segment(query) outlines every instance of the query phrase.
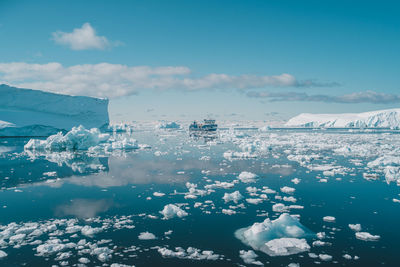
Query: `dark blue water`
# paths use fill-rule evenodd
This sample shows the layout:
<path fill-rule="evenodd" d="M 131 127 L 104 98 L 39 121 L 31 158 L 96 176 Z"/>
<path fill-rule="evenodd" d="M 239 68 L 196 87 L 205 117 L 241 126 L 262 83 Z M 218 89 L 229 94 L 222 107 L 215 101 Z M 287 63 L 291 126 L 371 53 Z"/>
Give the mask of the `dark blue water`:
<path fill-rule="evenodd" d="M 300 215 L 300 222 L 314 232 L 325 232 L 330 246 L 311 247 L 310 252 L 317 254 L 328 254 L 333 257 L 332 261 L 326 262 L 308 257 L 307 253 L 273 257 L 256 250 L 260 262 L 274 266 L 286 266 L 290 263 L 298 263 L 302 266 L 321 265 L 360 266 L 398 266 L 400 231 L 400 204 L 392 201 L 400 192 L 399 187 L 393 183 L 388 184 L 381 180 L 367 181 L 362 176 L 366 162 L 361 166 L 351 165 L 347 159 L 340 156 L 327 154 L 325 156 L 341 166 L 353 168 L 344 175 L 331 176 L 327 183 L 320 182 L 315 176 L 323 176 L 321 171 L 310 171 L 296 162 L 288 160 L 283 147 L 274 148 L 274 158 L 271 154 L 255 158 L 229 161 L 222 156 L 225 151 L 238 148 L 234 143 L 214 140 L 209 144 L 201 138 L 193 140 L 183 132 L 171 132 L 164 136 L 151 132 L 136 132 L 136 137 L 140 143 L 147 143 L 153 148 L 133 151 L 120 151 L 112 154 L 92 155 L 85 152 L 77 152 L 67 157 L 61 153 L 31 155 L 24 152 L 22 147 L 29 139 L 0 139 L 0 223 L 5 230 L 8 224 L 15 222 L 20 225 L 27 222 L 47 223 L 59 219 L 77 219 L 79 225 L 100 226 L 109 219 L 109 227 L 92 236 L 84 236 L 79 231 L 77 238 L 63 231 L 58 235 L 50 235 L 50 231 L 34 239 L 44 242 L 52 238 L 58 238 L 64 244 L 82 239 L 94 243 L 103 240 L 111 240 L 103 245 L 112 249 L 111 258 L 103 262 L 94 254 L 80 254 L 78 249 L 72 248 L 45 255 L 36 255 L 38 244 L 28 244 L 23 242 L 17 248 L 6 239 L 1 249 L 9 255 L 0 260 L 0 266 L 46 266 L 66 264 L 70 266 L 79 263 L 78 258 L 85 257 L 90 260 L 89 266 L 117 263 L 139 266 L 231 266 L 245 263 L 239 256 L 239 251 L 252 249 L 234 237 L 235 230 L 263 221 L 266 216 L 256 216 L 267 212 L 270 219 L 278 218 L 279 214 L 272 211 L 272 205 L 276 203 L 294 204 L 274 199 L 275 195 L 268 195 L 269 199 L 257 205 L 250 204 L 242 199 L 245 209 L 237 209 L 237 214 L 227 215 L 220 212 L 234 203 L 225 203 L 222 199 L 224 193 L 238 190 L 246 198 L 250 198 L 245 188 L 249 186 L 260 188 L 266 186 L 277 191 L 279 196 L 288 196 L 278 190 L 286 185 L 295 188 L 296 205 L 302 205 L 305 209 L 294 209 L 289 213 Z M 187 192 L 186 182 L 195 183 L 200 189 L 216 180 L 230 182 L 237 179 L 238 174 L 243 171 L 249 171 L 259 175 L 255 183 L 247 184 L 239 182 L 231 189 L 218 188 L 211 194 L 195 199 L 185 199 L 182 193 Z M 223 258 L 219 260 L 194 260 L 162 257 L 155 247 L 182 248 L 193 247 L 203 250 L 211 250 Z M 162 221 L 160 212 L 166 204 L 184 203 L 183 207 L 189 216 Z M 347 227 L 349 223 L 360 223 L 364 231 L 382 236 L 379 241 L 369 242 L 356 239 L 354 231 Z M 115 219 L 127 215 L 133 222 L 134 228 L 114 229 Z M 158 238 L 154 240 L 138 240 L 138 234 L 146 231 L 153 233 Z M 203 209 L 193 207 L 195 202 L 213 201 Z M 70 251 L 71 255 L 63 260 L 56 260 L 58 254 Z M 331 223 L 321 220 L 326 215 L 334 216 L 337 222 Z M 343 254 L 358 255 L 358 260 L 343 259 Z M 163 192 L 166 196 L 159 197 L 153 196 L 153 192 Z M 296 177 L 302 179 L 298 185 L 290 181 Z M 155 151 L 169 152 L 165 155 L 155 156 Z M 100 222 L 96 224 L 87 219 L 97 217 Z M 199 160 L 203 156 L 210 156 L 211 160 Z M 126 251 L 130 246 L 135 246 L 135 251 Z M 169 230 L 174 231 L 169 235 L 163 234 Z"/>

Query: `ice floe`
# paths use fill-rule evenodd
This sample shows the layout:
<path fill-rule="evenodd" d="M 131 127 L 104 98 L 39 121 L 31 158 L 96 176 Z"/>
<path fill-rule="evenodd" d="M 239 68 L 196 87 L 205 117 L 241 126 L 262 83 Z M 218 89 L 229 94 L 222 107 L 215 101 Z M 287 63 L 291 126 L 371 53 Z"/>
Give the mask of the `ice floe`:
<path fill-rule="evenodd" d="M 294 254 L 310 250 L 310 248 L 305 238 L 310 238 L 316 235 L 313 233 L 304 226 L 294 217 L 286 213 L 280 215 L 280 217 L 272 221 L 268 218 L 260 223 L 255 223 L 251 226 L 237 230 L 234 235 L 245 244 L 251 246 L 253 249 L 261 251 L 271 256 L 288 255 Z"/>
<path fill-rule="evenodd" d="M 236 191 L 232 193 L 225 193 L 223 197 L 223 199 L 226 203 L 232 201 L 235 203 L 239 203 L 237 202 L 244 198 L 243 197 L 240 193 L 239 191 Z"/>
<path fill-rule="evenodd" d="M 379 235 L 373 235 L 367 232 L 356 232 L 355 235 L 357 239 L 365 241 L 377 241 L 381 238 L 380 237 Z"/>
<path fill-rule="evenodd" d="M 252 264 L 262 266 L 264 266 L 264 264 L 256 259 L 258 256 L 253 250 L 247 250 L 249 251 L 244 250 L 240 250 L 239 252 L 239 256 L 243 259 L 244 263 L 248 264 Z"/>
<path fill-rule="evenodd" d="M 156 237 L 153 233 L 147 232 L 143 232 L 139 234 L 138 239 L 143 240 L 152 240 L 156 239 Z"/>
<path fill-rule="evenodd" d="M 181 218 L 189 215 L 188 214 L 188 213 L 176 205 L 172 204 L 167 204 L 169 205 L 165 205 L 162 211 L 159 212 L 164 216 L 164 219 L 171 219 L 175 217 L 177 217 Z"/>
<path fill-rule="evenodd" d="M 224 259 L 223 258 L 223 256 L 214 253 L 213 251 L 209 250 L 205 250 L 201 251 L 200 249 L 189 247 L 186 249 L 180 247 L 176 247 L 174 251 L 165 247 L 160 247 L 156 250 L 164 257 L 168 257 L 184 259 L 197 260 L 214 260 L 212 261 Z"/>
<path fill-rule="evenodd" d="M 240 173 L 238 177 L 239 180 L 244 183 L 253 183 L 257 180 L 255 180 L 257 176 L 256 174 L 250 172 L 244 171 Z"/>

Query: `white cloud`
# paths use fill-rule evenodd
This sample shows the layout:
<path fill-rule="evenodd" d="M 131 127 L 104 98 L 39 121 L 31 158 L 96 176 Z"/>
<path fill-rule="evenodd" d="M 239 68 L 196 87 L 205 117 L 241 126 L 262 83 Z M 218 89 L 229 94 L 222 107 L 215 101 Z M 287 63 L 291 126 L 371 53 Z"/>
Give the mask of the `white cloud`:
<path fill-rule="evenodd" d="M 150 89 L 157 90 L 171 90 L 176 89 L 180 90 L 193 91 L 209 89 L 241 89 L 262 88 L 270 86 L 277 87 L 293 87 L 304 86 L 304 82 L 300 82 L 293 76 L 289 74 L 284 74 L 268 76 L 244 75 L 210 74 L 199 77 L 193 77 L 189 68 L 184 66 L 167 66 L 161 67 L 139 66 L 131 66 L 106 63 L 77 65 L 65 67 L 61 64 L 56 62 L 44 64 L 32 64 L 20 62 L 14 62 L 12 63 L 0 63 L 0 83 L 7 83 L 14 86 L 75 95 L 83 95 L 110 98 L 135 94 L 142 90 Z"/>
<path fill-rule="evenodd" d="M 400 95 L 384 93 L 372 91 L 355 92 L 353 93 L 341 95 L 330 95 L 322 94 L 310 95 L 306 93 L 302 92 L 258 92 L 252 91 L 247 93 L 247 96 L 255 98 L 264 98 L 268 99 L 272 102 L 290 101 L 305 102 L 315 102 L 338 103 L 366 103 L 381 104 L 400 103 Z"/>
<path fill-rule="evenodd" d="M 92 49 L 103 50 L 106 48 L 112 46 L 108 40 L 105 36 L 98 36 L 94 28 L 88 23 L 84 23 L 81 28 L 75 28 L 71 33 L 67 32 L 57 31 L 52 34 L 53 40 L 58 44 L 69 46 L 68 47 L 73 50 L 87 50 Z"/>

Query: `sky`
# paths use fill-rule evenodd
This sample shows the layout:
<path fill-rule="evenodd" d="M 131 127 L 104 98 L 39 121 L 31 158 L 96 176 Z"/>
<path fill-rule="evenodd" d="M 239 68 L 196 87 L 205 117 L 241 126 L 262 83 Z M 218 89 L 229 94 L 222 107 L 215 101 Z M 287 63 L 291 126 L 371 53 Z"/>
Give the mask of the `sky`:
<path fill-rule="evenodd" d="M 41 1 L 0 0 L 0 82 L 14 86 L 68 94 L 110 98 L 109 112 L 112 121 L 153 120 L 189 120 L 212 116 L 217 119 L 240 120 L 284 120 L 303 112 L 320 113 L 359 112 L 400 107 L 400 3 L 395 1 L 285 1 L 222 1 L 151 1 L 74 1 Z"/>

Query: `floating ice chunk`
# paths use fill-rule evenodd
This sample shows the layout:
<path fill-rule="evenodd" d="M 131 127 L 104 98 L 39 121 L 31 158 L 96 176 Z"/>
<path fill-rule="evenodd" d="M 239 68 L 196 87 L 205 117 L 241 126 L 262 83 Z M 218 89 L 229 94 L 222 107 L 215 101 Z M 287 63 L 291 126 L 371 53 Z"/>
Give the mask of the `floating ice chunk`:
<path fill-rule="evenodd" d="M 88 258 L 82 257 L 78 259 L 79 262 L 83 264 L 87 264 L 91 262 L 90 261 Z"/>
<path fill-rule="evenodd" d="M 295 188 L 290 187 L 286 186 L 285 186 L 281 188 L 280 187 L 281 192 L 286 193 L 291 193 L 295 192 Z"/>
<path fill-rule="evenodd" d="M 169 231 L 164 232 L 164 235 L 170 235 L 174 232 L 171 230 L 167 230 Z"/>
<path fill-rule="evenodd" d="M 318 240 L 315 241 L 311 244 L 315 247 L 317 247 L 331 245 L 331 243 Z"/>
<path fill-rule="evenodd" d="M 8 254 L 2 250 L 0 250 L 0 259 L 7 257 Z"/>
<path fill-rule="evenodd" d="M 256 179 L 257 175 L 253 173 L 245 171 L 244 171 L 240 173 L 238 177 L 240 181 L 244 182 L 245 183 L 254 183 L 255 181 L 255 177 Z"/>
<path fill-rule="evenodd" d="M 112 143 L 108 144 L 106 144 L 104 148 L 105 151 L 119 150 L 128 149 L 126 150 L 133 149 L 139 149 L 140 147 L 137 140 L 130 137 L 123 136 L 119 136 L 116 138 L 111 139 L 108 141 Z"/>
<path fill-rule="evenodd" d="M 294 184 L 299 184 L 301 180 L 302 179 L 296 178 L 295 178 L 291 180 Z"/>
<path fill-rule="evenodd" d="M 77 127 L 73 127 L 68 133 L 64 135 L 60 132 L 57 134 L 49 136 L 46 140 L 30 139 L 28 143 L 24 147 L 24 149 L 31 150 L 63 151 L 86 150 L 92 147 L 97 145 L 102 142 L 104 142 L 109 138 L 109 134 L 102 134 L 97 128 L 93 128 L 89 130 L 85 129 L 82 125 Z"/>
<path fill-rule="evenodd" d="M 254 158 L 258 157 L 256 155 L 249 152 L 238 152 L 229 150 L 223 153 L 223 157 L 229 160 L 240 159 L 247 159 Z"/>
<path fill-rule="evenodd" d="M 323 221 L 328 222 L 335 222 L 336 220 L 336 218 L 332 216 L 325 216 L 324 218 L 323 216 Z"/>
<path fill-rule="evenodd" d="M 143 240 L 152 240 L 156 239 L 156 236 L 153 234 L 149 232 L 143 232 L 139 234 L 138 239 Z"/>
<path fill-rule="evenodd" d="M 350 224 L 348 225 L 350 229 L 356 232 L 360 232 L 362 229 L 361 225 L 359 224 Z"/>
<path fill-rule="evenodd" d="M 187 248 L 186 250 L 180 247 L 175 247 L 175 251 L 168 249 L 164 247 L 160 247 L 159 249 L 158 247 L 158 252 L 164 257 L 174 257 L 182 259 L 201 260 L 217 260 L 222 259 L 222 256 L 214 253 L 213 251 L 206 250 L 202 251 L 199 249 L 191 247 Z"/>
<path fill-rule="evenodd" d="M 265 243 L 266 249 L 268 249 L 268 254 L 271 256 L 283 256 L 295 254 L 304 252 L 309 251 L 310 247 L 307 243 L 305 239 L 291 238 L 277 238 L 279 239 L 274 239 Z"/>
<path fill-rule="evenodd" d="M 112 257 L 113 250 L 110 249 L 106 247 L 99 247 L 94 249 L 92 249 L 94 250 L 90 253 L 97 256 L 98 260 L 101 260 L 99 261 L 104 262 L 110 260 Z"/>
<path fill-rule="evenodd" d="M 259 256 L 252 250 L 247 250 L 249 251 L 241 250 L 239 252 L 239 256 L 243 259 L 244 263 L 248 264 L 252 264 L 261 266 L 265 266 L 264 265 L 262 262 L 254 260 Z"/>
<path fill-rule="evenodd" d="M 262 202 L 264 200 L 260 198 L 249 198 L 245 200 L 247 201 L 245 202 L 249 202 L 248 203 L 256 205 Z"/>
<path fill-rule="evenodd" d="M 348 260 L 351 260 L 352 258 L 352 256 L 348 254 L 344 254 L 343 257 L 344 258 Z"/>
<path fill-rule="evenodd" d="M 182 218 L 183 217 L 187 216 L 188 214 L 187 212 L 183 210 L 179 207 L 173 204 L 167 204 L 169 205 L 165 205 L 162 211 L 159 212 L 164 216 L 164 219 L 170 219 L 176 217 Z"/>
<path fill-rule="evenodd" d="M 332 260 L 332 256 L 327 254 L 320 254 L 318 255 L 321 260 L 324 261 L 330 261 Z"/>
<path fill-rule="evenodd" d="M 257 193 L 258 189 L 255 187 L 246 187 L 246 191 L 248 191 L 250 193 Z"/>
<path fill-rule="evenodd" d="M 290 263 L 290 265 L 289 263 L 287 267 L 300 267 L 300 264 L 298 263 Z"/>
<path fill-rule="evenodd" d="M 115 263 L 114 263 L 109 266 L 111 267 L 136 267 L 134 265 L 130 265 Z"/>
<path fill-rule="evenodd" d="M 51 254 L 56 253 L 65 249 L 66 249 L 66 245 L 62 244 L 61 240 L 59 239 L 50 239 L 52 240 L 48 240 L 43 244 L 39 245 L 36 249 L 38 255 L 41 256 L 45 256 Z"/>
<path fill-rule="evenodd" d="M 236 211 L 229 209 L 222 209 L 222 213 L 226 214 L 227 215 L 232 215 L 236 214 Z"/>
<path fill-rule="evenodd" d="M 213 184 L 206 185 L 205 188 L 208 189 L 221 188 L 228 189 L 234 187 L 235 184 L 232 182 L 233 183 L 225 182 L 215 181 L 215 183 Z"/>
<path fill-rule="evenodd" d="M 367 232 L 356 232 L 355 235 L 357 239 L 365 241 L 377 241 L 381 238 L 380 237 L 379 235 L 373 235 Z"/>
<path fill-rule="evenodd" d="M 262 192 L 266 194 L 275 194 L 276 192 L 276 191 L 267 187 L 263 187 L 263 188 Z"/>
<path fill-rule="evenodd" d="M 85 226 L 81 228 L 81 233 L 86 236 L 91 237 L 92 237 L 96 234 L 102 231 L 103 229 L 99 227 L 92 227 L 88 225 L 85 225 Z"/>
<path fill-rule="evenodd" d="M 275 212 L 285 212 L 289 211 L 289 207 L 281 203 L 276 203 L 278 204 L 274 204 L 272 207 L 272 210 Z"/>
<path fill-rule="evenodd" d="M 236 191 L 232 193 L 225 193 L 223 197 L 223 199 L 225 202 L 226 203 L 232 201 L 235 203 L 239 203 L 237 202 L 244 198 L 243 197 L 240 193 L 239 191 Z"/>
<path fill-rule="evenodd" d="M 292 202 L 294 203 L 298 200 L 292 196 L 288 197 L 284 196 L 283 199 L 283 200 L 287 202 Z"/>
<path fill-rule="evenodd" d="M 55 258 L 55 260 L 59 261 L 67 259 L 71 257 L 72 256 L 72 252 L 64 252 L 60 254 Z"/>
<path fill-rule="evenodd" d="M 20 242 L 25 239 L 26 235 L 27 234 L 17 234 L 15 235 L 10 237 L 9 240 L 11 242 L 16 243 Z"/>
<path fill-rule="evenodd" d="M 165 193 L 159 192 L 154 192 L 153 195 L 157 197 L 160 197 L 165 196 Z"/>
<path fill-rule="evenodd" d="M 245 244 L 251 246 L 254 250 L 259 250 L 271 256 L 284 255 L 289 255 L 309 250 L 310 248 L 305 239 L 299 239 L 302 238 L 313 237 L 316 235 L 302 225 L 296 218 L 285 213 L 278 218 L 272 221 L 268 218 L 260 223 L 255 223 L 251 226 L 237 230 L 234 235 Z"/>

